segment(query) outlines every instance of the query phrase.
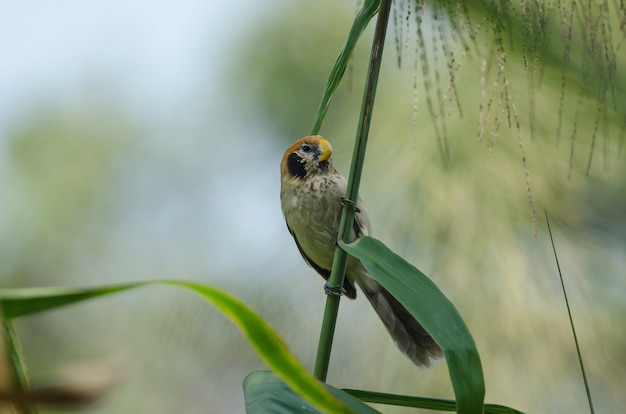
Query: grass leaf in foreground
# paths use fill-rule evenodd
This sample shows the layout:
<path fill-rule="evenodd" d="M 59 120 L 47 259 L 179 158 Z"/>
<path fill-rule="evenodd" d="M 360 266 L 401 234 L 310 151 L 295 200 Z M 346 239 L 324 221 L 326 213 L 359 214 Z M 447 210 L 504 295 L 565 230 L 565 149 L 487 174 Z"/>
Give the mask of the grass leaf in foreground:
<path fill-rule="evenodd" d="M 473 338 L 455 307 L 426 275 L 386 247 L 382 242 L 370 237 L 363 237 L 351 244 L 339 243 L 349 254 L 359 259 L 371 275 L 386 289 L 393 294 L 420 323 L 435 340 L 444 352 L 456 398 L 456 408 L 458 413 L 482 413 L 485 390 L 481 363 Z"/>
<path fill-rule="evenodd" d="M 310 413 L 312 414 L 321 412 L 292 391 L 276 374 L 270 371 L 257 371 L 248 375 L 244 381 L 244 393 L 246 404 L 246 412 L 249 414 L 262 414 L 271 413 L 275 414 Z M 375 414 L 379 412 L 365 404 L 356 398 L 343 391 L 326 384 L 323 384 L 326 389 L 352 409 L 355 413 L 364 414 Z"/>
<path fill-rule="evenodd" d="M 456 410 L 456 401 L 452 400 L 435 398 L 430 398 L 400 395 L 361 390 L 343 389 L 343 391 L 362 401 L 390 405 L 427 409 L 439 411 L 447 411 L 451 412 Z M 525 414 L 522 412 L 505 406 L 494 404 L 484 404 L 484 414 Z"/>
<path fill-rule="evenodd" d="M 308 372 L 306 368 L 291 352 L 287 346 L 267 323 L 239 299 L 219 289 L 198 283 L 178 281 L 149 281 L 83 289 L 59 288 L 0 289 L 0 303 L 2 315 L 6 321 L 22 316 L 31 315 L 102 296 L 121 292 L 143 286 L 154 285 L 173 285 L 185 288 L 198 294 L 213 304 L 239 327 L 262 359 L 290 387 L 298 393 L 313 406 L 324 412 L 341 413 L 350 413 L 354 412 L 333 395 Z"/>

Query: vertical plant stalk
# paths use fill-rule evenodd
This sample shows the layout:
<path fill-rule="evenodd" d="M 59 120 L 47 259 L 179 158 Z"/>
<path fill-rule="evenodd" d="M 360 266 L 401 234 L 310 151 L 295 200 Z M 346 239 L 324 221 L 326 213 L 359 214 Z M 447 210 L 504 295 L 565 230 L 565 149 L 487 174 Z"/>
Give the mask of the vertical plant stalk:
<path fill-rule="evenodd" d="M 590 411 L 591 414 L 595 413 L 594 407 L 592 402 L 592 398 L 588 381 L 577 336 L 566 290 L 563 277 L 560 266 L 552 234 L 547 212 L 548 211 L 544 210 L 548 230 L 553 251 L 564 297 L 571 328 L 576 348 L 577 354 L 585 388 Z"/>
<path fill-rule="evenodd" d="M 382 61 L 382 54 L 390 14 L 391 0 L 381 0 L 380 7 L 373 42 L 368 73 L 353 153 L 346 194 L 346 199 L 356 201 L 358 197 L 358 192 L 373 109 L 378 78 Z M 326 380 L 340 300 L 340 296 L 329 295 L 327 299 L 318 348 L 314 374 L 321 382 Z M 335 251 L 331 274 L 328 282 L 329 286 L 343 286 L 348 257 L 346 252 L 337 247 Z M 351 242 L 350 235 L 354 219 L 354 206 L 347 202 L 343 208 L 339 228 L 338 239 L 347 243 Z"/>
<path fill-rule="evenodd" d="M 5 351 L 8 357 L 9 366 L 12 372 L 15 390 L 24 393 L 30 391 L 30 383 L 26 366 L 24 359 L 22 349 L 14 325 L 13 320 L 3 320 L 3 327 L 5 335 L 4 339 L 6 348 Z M 16 412 L 20 414 L 37 414 L 38 410 L 34 406 L 28 405 L 22 405 L 19 407 L 15 407 Z"/>

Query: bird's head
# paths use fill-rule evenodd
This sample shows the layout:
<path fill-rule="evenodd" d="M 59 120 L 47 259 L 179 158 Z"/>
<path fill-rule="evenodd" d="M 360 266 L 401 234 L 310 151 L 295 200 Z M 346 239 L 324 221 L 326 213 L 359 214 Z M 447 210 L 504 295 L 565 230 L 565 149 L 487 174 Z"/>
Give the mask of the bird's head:
<path fill-rule="evenodd" d="M 300 139 L 291 145 L 284 153 L 281 163 L 281 175 L 288 176 L 293 178 L 302 179 L 315 174 L 326 174 L 333 171 L 331 158 L 332 152 L 332 148 L 329 142 L 317 134 L 316 136 L 308 136 Z"/>

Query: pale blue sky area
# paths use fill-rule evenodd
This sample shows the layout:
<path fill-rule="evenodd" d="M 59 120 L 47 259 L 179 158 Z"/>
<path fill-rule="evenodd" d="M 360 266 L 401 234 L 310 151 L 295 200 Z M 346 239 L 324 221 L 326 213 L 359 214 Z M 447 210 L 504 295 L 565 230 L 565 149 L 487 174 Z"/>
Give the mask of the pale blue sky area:
<path fill-rule="evenodd" d="M 230 50 L 249 26 L 253 18 L 258 18 L 271 7 L 272 2 L 225 2 L 194 0 L 174 1 L 121 0 L 96 1 L 65 0 L 52 2 L 46 1 L 5 2 L 0 15 L 0 97 L 0 131 L 8 120 L 42 97 L 53 95 L 58 99 L 68 93 L 73 93 L 76 86 L 94 80 L 109 82 L 133 106 L 142 105 L 135 110 L 149 111 L 173 96 L 190 91 L 201 81 L 204 87 L 210 88 L 223 65 L 207 63 L 207 55 L 221 63 L 228 60 Z"/>
<path fill-rule="evenodd" d="M 236 101 L 223 93 L 225 79 L 255 21 L 262 21 L 280 1 L 264 2 L 246 1 L 224 2 L 196 0 L 173 1 L 123 0 L 92 1 L 67 0 L 55 1 L 6 2 L 0 15 L 0 113 L 0 144 L 39 108 L 60 108 L 87 105 L 90 97 L 109 99 L 146 138 L 135 144 L 126 165 L 120 165 L 114 198 L 124 212 L 118 229 L 108 228 L 115 240 L 112 245 L 119 260 L 107 260 L 99 267 L 102 272 L 113 272 L 126 255 L 137 257 L 137 250 L 172 263 L 196 263 L 201 269 L 216 274 L 222 269 L 251 263 L 232 260 L 242 242 L 250 243 L 254 250 L 278 251 L 267 240 L 275 235 L 284 234 L 283 241 L 290 244 L 278 202 L 278 164 L 282 151 L 254 121 L 241 122 L 241 115 L 229 109 Z M 247 140 L 246 147 L 258 156 L 258 164 L 239 165 L 239 147 Z M 0 161 L 7 147 L 0 146 Z M 223 238 L 225 232 L 234 237 Z M 293 262 L 300 259 L 294 253 Z M 262 139 L 246 140 L 254 136 Z"/>

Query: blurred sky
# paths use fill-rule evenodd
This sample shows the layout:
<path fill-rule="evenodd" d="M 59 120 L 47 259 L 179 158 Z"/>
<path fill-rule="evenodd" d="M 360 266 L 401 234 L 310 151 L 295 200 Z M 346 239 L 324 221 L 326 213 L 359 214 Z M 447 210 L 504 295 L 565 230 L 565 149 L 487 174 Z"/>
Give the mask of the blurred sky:
<path fill-rule="evenodd" d="M 191 0 L 178 2 L 137 0 L 125 1 L 99 1 L 89 2 L 61 0 L 53 3 L 45 1 L 4 2 L 0 19 L 0 49 L 4 63 L 0 69 L 0 103 L 2 126 L 6 126 L 7 121 L 45 93 L 61 96 L 72 92 L 82 82 L 89 82 L 93 76 L 111 82 L 125 101 L 130 101 L 129 109 L 144 112 L 153 116 L 168 110 L 166 103 L 191 90 L 201 81 L 215 87 L 223 65 L 208 65 L 204 60 L 208 54 L 217 63 L 229 59 L 231 48 L 243 34 L 253 19 L 262 17 L 275 2 L 225 2 Z"/>
<path fill-rule="evenodd" d="M 233 137 L 249 135 L 253 131 L 262 138 L 264 132 L 251 123 L 238 122 L 239 113 L 233 113 L 231 107 L 237 103 L 237 96 L 226 97 L 222 86 L 248 29 L 269 13 L 273 7 L 280 7 L 280 2 L 134 1 L 104 1 L 98 2 L 64 1 L 52 2 L 5 3 L 0 19 L 0 57 L 4 63 L 0 67 L 0 137 L 4 140 L 31 115 L 39 109 L 90 106 L 89 99 L 111 101 L 147 136 L 148 152 L 184 154 L 185 163 L 207 164 L 209 158 L 215 167 L 209 171 L 201 167 L 194 173 L 214 175 L 215 170 L 232 165 Z M 203 199 L 176 206 L 181 182 L 190 182 L 175 165 L 169 182 L 143 182 L 140 174 L 135 174 L 144 192 L 150 194 L 150 185 L 159 186 L 162 193 L 154 215 L 168 216 L 190 214 L 180 209 L 198 207 L 192 214 L 200 221 L 205 203 L 210 203 L 214 220 L 218 222 L 228 218 L 233 232 L 241 232 L 250 241 L 265 245 L 266 230 L 276 229 L 280 215 L 275 197 L 253 196 L 256 191 L 267 194 L 266 188 L 237 174 L 231 177 L 242 192 L 232 193 L 233 181 L 225 180 L 206 185 Z M 257 173 L 268 174 L 266 183 L 272 184 L 272 196 L 277 193 L 276 166 L 270 162 L 261 164 Z M 203 117 L 210 126 L 204 136 L 197 135 L 197 124 Z M 235 221 L 230 213 L 234 206 L 245 211 Z M 250 196 L 255 200 L 255 210 L 246 210 Z M 172 235 L 165 216 L 164 238 Z M 232 252 L 232 246 L 213 244 L 217 248 L 224 247 L 224 252 Z M 258 151 L 262 154 L 266 140 L 260 138 Z M 153 221 L 146 217 L 149 226 L 155 231 Z M 142 171 L 135 158 L 133 168 Z M 133 226 L 142 223 L 132 217 Z M 200 149 L 201 141 L 211 143 Z M 205 223 L 207 233 L 213 223 Z M 165 162 L 176 164 L 176 157 Z M 267 214 L 270 207 L 276 214 Z M 126 242 L 133 235 L 125 234 Z M 209 176 L 199 177 L 209 182 Z M 171 132 L 166 125 L 174 125 Z M 146 173 L 151 174 L 152 164 Z M 245 231 L 251 227 L 256 231 Z"/>

